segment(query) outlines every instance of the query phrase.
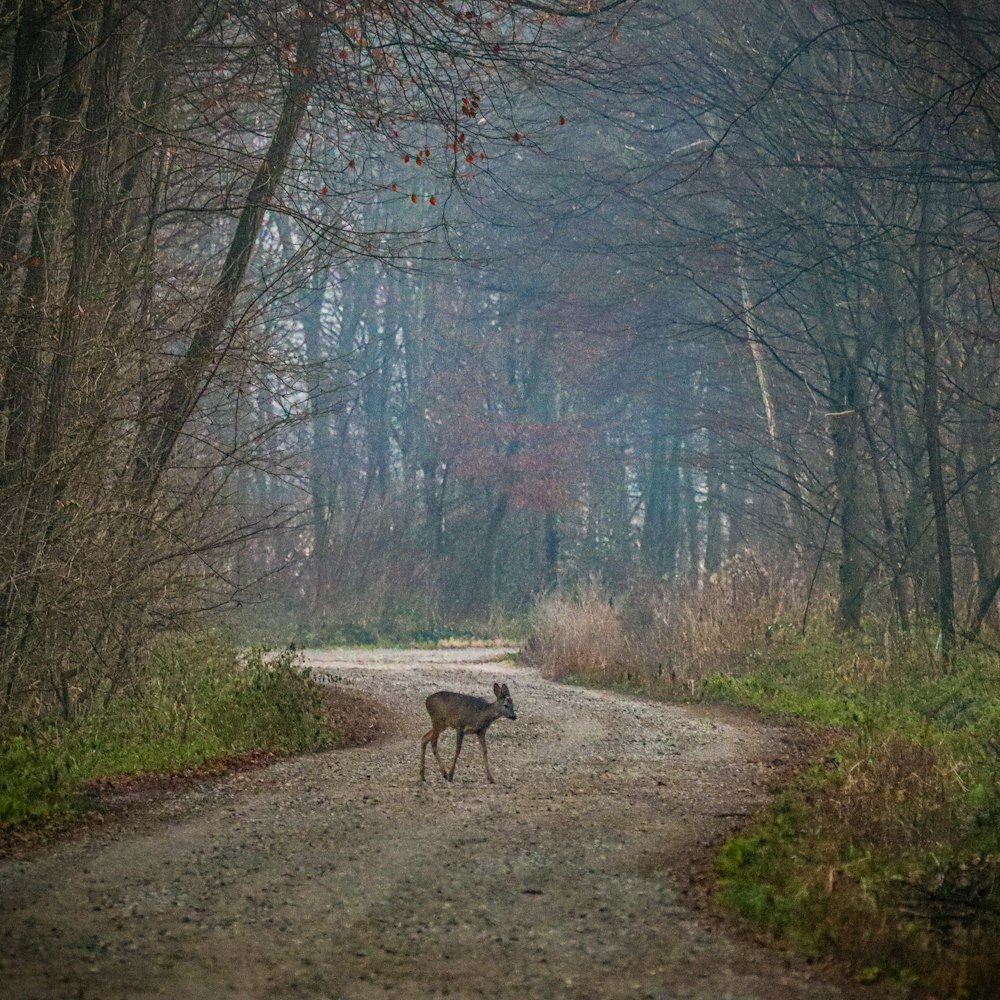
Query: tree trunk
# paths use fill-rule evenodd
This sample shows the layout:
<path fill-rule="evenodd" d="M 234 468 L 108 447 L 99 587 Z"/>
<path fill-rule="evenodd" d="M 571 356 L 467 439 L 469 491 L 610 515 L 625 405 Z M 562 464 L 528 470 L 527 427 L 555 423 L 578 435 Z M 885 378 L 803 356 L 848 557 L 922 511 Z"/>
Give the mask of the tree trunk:
<path fill-rule="evenodd" d="M 35 452 L 35 469 L 42 470 L 56 450 L 65 428 L 64 417 L 75 367 L 81 362 L 81 346 L 96 343 L 106 323 L 112 305 L 110 290 L 102 279 L 107 277 L 109 259 L 114 256 L 114 236 L 119 234 L 114 222 L 112 166 L 117 124 L 116 98 L 120 87 L 124 39 L 123 12 L 113 0 L 105 0 L 98 52 L 88 98 L 80 165 L 72 184 L 73 216 L 73 247 L 67 285 L 55 334 L 57 343 L 49 369 Z M 61 487 L 55 483 L 52 496 L 57 495 Z"/>
<path fill-rule="evenodd" d="M 724 548 L 723 527 L 723 506 L 724 472 L 716 435 L 709 430 L 706 482 L 704 562 L 705 573 L 710 576 L 718 571 L 722 564 Z"/>
<path fill-rule="evenodd" d="M 666 417 L 662 407 L 658 407 L 652 420 L 647 477 L 644 489 L 644 517 L 641 538 L 641 552 L 644 563 L 659 577 L 672 577 L 677 567 L 680 504 L 678 474 L 680 455 L 680 442 L 675 442 L 668 451 L 669 438 L 665 426 Z"/>
<path fill-rule="evenodd" d="M 36 413 L 42 380 L 40 366 L 43 348 L 55 337 L 52 320 L 54 292 L 49 291 L 49 268 L 58 262 L 59 251 L 72 224 L 68 197 L 73 173 L 69 166 L 76 158 L 83 126 L 82 114 L 91 83 L 96 34 L 101 21 L 101 2 L 88 0 L 75 6 L 69 17 L 61 74 L 51 107 L 52 125 L 48 140 L 47 161 L 52 166 L 43 176 L 28 259 L 34 263 L 27 268 L 19 302 L 14 310 L 4 371 L 0 408 L 7 413 L 8 427 L 3 441 L 0 475 L 5 482 L 18 475 L 30 481 L 35 475 L 30 471 L 31 451 L 40 424 Z"/>
<path fill-rule="evenodd" d="M 950 668 L 956 639 L 954 581 L 949 520 L 941 444 L 941 419 L 939 395 L 938 343 L 930 312 L 929 261 L 929 234 L 926 228 L 929 214 L 929 196 L 925 191 L 918 247 L 917 292 L 923 373 L 921 412 L 925 432 L 928 463 L 928 475 L 937 553 L 937 614 L 939 627 L 941 657 L 946 670 Z"/>
<path fill-rule="evenodd" d="M 332 567 L 330 540 L 335 500 L 332 466 L 334 458 L 334 436 L 331 429 L 332 411 L 331 389 L 328 383 L 327 367 L 328 359 L 322 340 L 322 322 L 328 271 L 316 272 L 310 279 L 306 303 L 301 316 L 306 358 L 305 378 L 310 416 L 311 450 L 308 476 L 312 516 L 312 539 L 311 556 L 314 587 L 312 604 L 315 609 L 321 609 L 328 601 L 331 584 L 330 571 Z"/>
<path fill-rule="evenodd" d="M 464 605 L 465 614 L 492 611 L 496 592 L 497 560 L 500 532 L 509 510 L 510 498 L 506 492 L 502 492 L 495 498 L 490 516 L 483 534 L 483 539 L 477 565 L 470 567 L 473 576 Z"/>
<path fill-rule="evenodd" d="M 888 566 L 890 575 L 890 585 L 900 630 L 907 631 L 909 619 L 909 605 L 903 577 L 904 552 L 902 543 L 891 507 L 882 467 L 882 458 L 878 451 L 874 431 L 866 411 L 862 409 L 859 414 L 868 447 L 870 462 L 874 477 L 885 539 Z"/>
<path fill-rule="evenodd" d="M 0 222 L 0 261 L 9 262 L 19 250 L 28 200 L 24 192 L 31 187 L 31 171 L 39 135 L 42 129 L 43 87 L 48 62 L 52 59 L 56 40 L 49 26 L 55 12 L 50 5 L 39 0 L 25 0 L 18 23 L 11 57 L 4 140 L 0 149 Z M 6 276 L 14 272 L 5 268 L 0 273 L 0 280 L 6 284 Z"/>
<path fill-rule="evenodd" d="M 745 275 L 743 259 L 741 255 L 738 267 L 738 278 L 744 322 L 756 377 L 768 435 L 774 459 L 778 489 L 780 490 L 784 523 L 789 541 L 798 554 L 801 535 L 798 526 L 801 516 L 802 501 L 799 486 L 789 466 L 780 435 L 775 404 L 766 363 L 766 349 L 758 328 L 748 282 Z"/>
<path fill-rule="evenodd" d="M 687 575 L 689 587 L 695 588 L 699 585 L 701 570 L 701 534 L 700 530 L 701 514 L 701 506 L 698 502 L 698 491 L 694 463 L 692 459 L 690 443 L 684 449 L 685 459 L 682 470 L 682 488 L 684 515 L 684 528 L 687 553 Z"/>
<path fill-rule="evenodd" d="M 213 372 L 217 353 L 225 344 L 225 328 L 244 279 L 265 213 L 272 203 L 287 165 L 310 98 L 310 88 L 315 71 L 323 20 L 315 12 L 313 2 L 304 5 L 295 66 L 271 142 L 251 185 L 218 281 L 209 296 L 186 352 L 170 378 L 165 400 L 144 429 L 134 464 L 134 479 L 147 493 L 151 491 L 170 460 L 177 442 Z"/>
<path fill-rule="evenodd" d="M 966 421 L 959 421 L 963 430 L 961 443 L 955 458 L 957 490 L 965 520 L 967 533 L 976 566 L 976 597 L 975 610 L 966 632 L 967 637 L 973 638 L 979 633 L 993 605 L 997 592 L 996 588 L 1000 573 L 996 536 L 991 511 L 995 511 L 992 462 L 985 456 L 980 456 L 976 441 L 971 440 Z M 967 470 L 964 458 L 966 454 L 973 456 L 976 470 L 971 473 Z"/>
<path fill-rule="evenodd" d="M 829 379 L 829 397 L 836 409 L 827 416 L 831 435 L 833 472 L 837 506 L 837 520 L 840 530 L 840 562 L 838 568 L 838 596 L 837 622 L 840 629 L 852 630 L 860 627 L 866 597 L 867 571 L 863 541 L 864 523 L 864 499 L 860 472 L 862 468 L 859 439 L 861 396 L 860 387 L 861 369 L 868 352 L 867 342 L 857 335 L 851 336 L 842 331 L 830 283 L 821 276 L 816 284 L 818 300 L 826 318 L 823 340 L 823 348 Z"/>
<path fill-rule="evenodd" d="M 559 561 L 561 541 L 561 534 L 559 528 L 559 519 L 557 514 L 553 512 L 547 512 L 544 516 L 543 532 L 544 542 L 544 558 L 543 585 L 546 591 L 553 591 L 559 586 Z"/>
<path fill-rule="evenodd" d="M 856 375 L 849 369 L 841 374 L 846 384 L 842 399 L 845 410 L 830 414 L 834 477 L 836 485 L 841 543 L 841 553 L 838 574 L 839 587 L 837 617 L 839 626 L 844 629 L 856 629 L 860 627 L 865 598 L 866 578 L 860 535 L 861 527 L 857 444 Z"/>

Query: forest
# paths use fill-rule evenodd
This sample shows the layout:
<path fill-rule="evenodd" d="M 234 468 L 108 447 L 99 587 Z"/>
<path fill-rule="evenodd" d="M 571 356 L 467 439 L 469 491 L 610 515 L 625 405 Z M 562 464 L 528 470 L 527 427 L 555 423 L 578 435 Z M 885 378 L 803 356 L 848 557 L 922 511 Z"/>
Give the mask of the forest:
<path fill-rule="evenodd" d="M 668 0 L 174 0 L 9 0 L 0 12 L 0 717 L 22 742 L 40 720 L 81 718 L 137 695 L 192 656 L 227 658 L 213 643 L 361 643 L 507 634 L 556 672 L 695 696 L 732 697 L 747 664 L 802 640 L 794 655 L 862 700 L 898 667 L 904 682 L 951 683 L 974 659 L 980 683 L 935 690 L 919 719 L 976 733 L 975 750 L 953 748 L 959 794 L 978 796 L 962 826 L 965 857 L 989 858 L 989 912 L 998 914 L 996 866 L 982 817 L 1000 815 L 1000 717 L 984 700 L 996 667 L 1000 554 L 1000 11 L 964 0 Z M 815 699 L 799 712 L 822 723 L 857 724 L 861 705 L 825 714 Z M 770 708 L 790 706 L 759 686 L 741 696 Z"/>
<path fill-rule="evenodd" d="M 140 658 L 149 635 L 228 608 L 272 609 L 325 626 L 400 618 L 438 627 L 523 612 L 539 594 L 592 581 L 617 591 L 639 576 L 699 588 L 733 557 L 748 552 L 835 591 L 838 622 L 852 630 L 870 613 L 895 625 L 934 618 L 944 656 L 989 621 L 1000 585 L 996 419 L 997 80 L 992 61 L 998 19 L 958 3 L 793 2 L 734 10 L 724 3 L 341 3 L 288 6 L 187 2 L 169 10 L 127 2 L 24 2 L 0 21 L 5 105 L 0 181 L 3 558 L 2 698 L 13 711 L 35 692 L 105 688 Z"/>

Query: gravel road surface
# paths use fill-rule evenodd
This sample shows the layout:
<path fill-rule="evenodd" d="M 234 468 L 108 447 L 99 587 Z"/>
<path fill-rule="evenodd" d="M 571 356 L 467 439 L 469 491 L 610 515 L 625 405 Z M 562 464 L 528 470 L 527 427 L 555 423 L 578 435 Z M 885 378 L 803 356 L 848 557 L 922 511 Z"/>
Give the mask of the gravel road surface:
<path fill-rule="evenodd" d="M 850 1000 L 879 994 L 826 980 L 822 971 L 728 930 L 700 904 L 692 880 L 710 845 L 764 799 L 775 761 L 789 755 L 781 731 L 730 714 L 672 706 L 547 682 L 532 670 L 498 661 L 496 649 L 426 651 L 334 651 L 309 653 L 316 673 L 375 696 L 395 711 L 399 730 L 375 745 L 296 758 L 138 802 L 124 817 L 88 827 L 64 841 L 0 863 L 0 996 L 12 1000 L 218 1000 L 227 996 L 257 1000 L 421 1000 L 425 998 L 735 1000 Z M 509 683 L 519 719 L 497 721 L 489 731 L 490 762 L 497 784 L 487 785 L 476 740 L 467 740 L 452 784 L 443 780 L 428 753 L 427 783 L 418 782 L 419 739 L 429 726 L 422 699 L 439 688 L 488 695 L 495 679 Z M 441 744 L 446 761 L 452 746 L 450 733 Z"/>

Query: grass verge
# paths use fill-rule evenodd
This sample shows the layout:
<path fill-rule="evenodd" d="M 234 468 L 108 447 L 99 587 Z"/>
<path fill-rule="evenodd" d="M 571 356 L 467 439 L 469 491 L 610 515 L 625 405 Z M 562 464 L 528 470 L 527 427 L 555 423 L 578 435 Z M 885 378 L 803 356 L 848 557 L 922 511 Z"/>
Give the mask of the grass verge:
<path fill-rule="evenodd" d="M 166 641 L 150 658 L 141 682 L 130 692 L 118 692 L 102 706 L 92 706 L 68 719 L 47 716 L 26 720 L 8 720 L 0 732 L 0 833 L 61 824 L 87 809 L 95 788 L 105 787 L 124 776 L 208 774 L 226 767 L 341 744 L 363 742 L 377 734 L 379 724 L 372 706 L 355 704 L 357 696 L 313 683 L 290 652 L 269 656 L 259 649 L 241 656 L 217 640 L 203 638 Z"/>
<path fill-rule="evenodd" d="M 845 956 L 862 980 L 890 978 L 940 997 L 994 998 L 1000 977 L 1000 830 L 1000 660 L 992 653 L 964 650 L 950 673 L 944 675 L 918 639 L 887 651 L 883 640 L 862 634 L 847 638 L 829 633 L 787 638 L 743 675 L 715 675 L 704 680 L 703 698 L 747 705 L 807 723 L 837 727 L 843 734 L 827 759 L 805 772 L 779 796 L 772 809 L 722 848 L 717 860 L 720 896 L 728 906 L 807 951 Z"/>
<path fill-rule="evenodd" d="M 933 638 L 917 630 L 893 640 L 880 628 L 850 636 L 835 633 L 816 616 L 807 636 L 782 624 L 792 618 L 790 595 L 762 586 L 728 617 L 718 592 L 664 595 L 664 603 L 631 594 L 613 602 L 593 590 L 548 599 L 539 612 L 527 657 L 548 674 L 664 698 L 713 701 L 746 706 L 831 734 L 827 752 L 776 796 L 772 807 L 722 847 L 716 860 L 718 896 L 727 907 L 809 954 L 845 958 L 861 980 L 892 980 L 936 998 L 995 998 L 1000 980 L 1000 707 L 1000 658 L 991 651 L 964 649 L 946 674 L 933 655 Z M 650 642 L 649 622 L 659 628 L 659 642 Z"/>

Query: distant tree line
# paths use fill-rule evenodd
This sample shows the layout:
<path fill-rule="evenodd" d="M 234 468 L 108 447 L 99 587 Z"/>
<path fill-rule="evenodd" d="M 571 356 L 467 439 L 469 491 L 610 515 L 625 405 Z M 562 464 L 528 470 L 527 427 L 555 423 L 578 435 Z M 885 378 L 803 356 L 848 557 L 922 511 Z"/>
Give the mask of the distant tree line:
<path fill-rule="evenodd" d="M 0 17 L 0 497 L 0 682 L 7 707 L 49 699 L 82 703 L 127 688 L 151 635 L 202 611 L 267 601 L 309 621 L 363 621 L 395 616 L 448 624 L 527 608 L 538 593 L 596 579 L 616 589 L 639 577 L 670 585 L 707 587 L 734 554 L 751 551 L 832 588 L 842 628 L 878 613 L 899 628 L 934 617 L 944 653 L 989 623 L 1000 586 L 997 310 L 1000 16 L 978 4 L 849 0 L 758 4 L 577 2 L 339 2 L 146 5 L 115 0 L 21 0 Z"/>
<path fill-rule="evenodd" d="M 549 155 L 511 158 L 498 172 L 508 198 L 455 213 L 458 254 L 488 267 L 371 270 L 342 278 L 376 285 L 360 297 L 337 278 L 316 317 L 325 337 L 341 336 L 340 409 L 317 434 L 338 459 L 317 464 L 338 484 L 315 509 L 316 561 L 304 560 L 298 586 L 324 606 L 374 597 L 374 607 L 421 598 L 443 616 L 523 606 L 544 589 L 597 578 L 615 587 L 640 574 L 673 584 L 705 585 L 733 553 L 751 549 L 833 589 L 840 626 L 855 629 L 870 612 L 906 630 L 916 620 L 937 619 L 943 654 L 989 621 L 1000 584 L 997 405 L 1000 401 L 996 300 L 1000 17 L 978 5 L 840 2 L 732 6 L 703 0 L 690 4 L 638 5 L 599 64 L 557 91 L 529 87 L 521 103 L 534 117 L 566 127 L 528 133 Z M 340 301 L 369 304 L 344 325 Z"/>

